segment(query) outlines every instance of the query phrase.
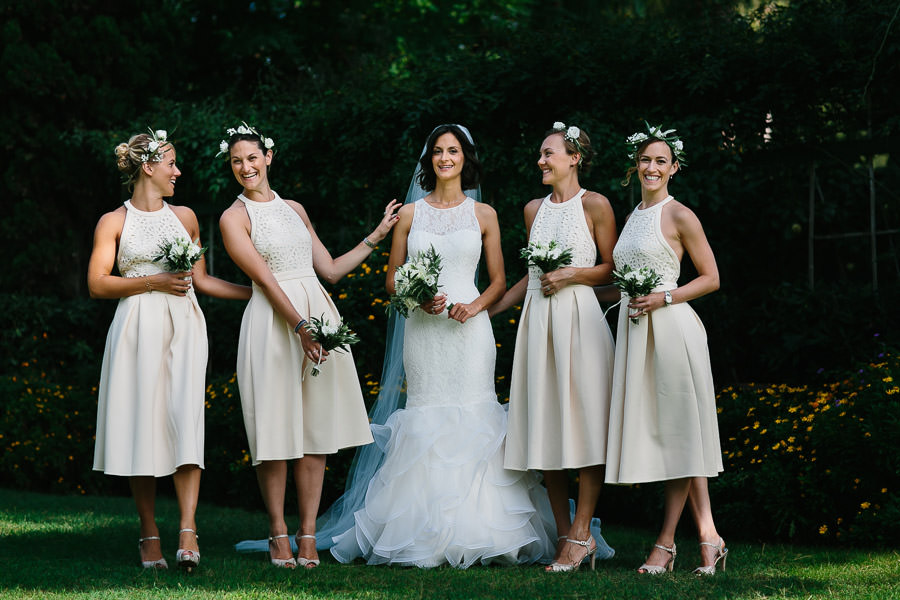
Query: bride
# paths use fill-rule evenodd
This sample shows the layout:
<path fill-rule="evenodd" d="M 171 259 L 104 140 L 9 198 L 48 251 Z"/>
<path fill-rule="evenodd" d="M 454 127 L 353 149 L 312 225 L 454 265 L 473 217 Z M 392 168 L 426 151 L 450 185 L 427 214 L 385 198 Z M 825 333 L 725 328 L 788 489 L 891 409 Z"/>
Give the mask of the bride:
<path fill-rule="evenodd" d="M 556 535 L 546 493 L 533 474 L 503 469 L 503 451 L 508 414 L 497 401 L 494 387 L 495 341 L 486 309 L 505 292 L 505 276 L 496 211 L 463 192 L 477 188 L 481 170 L 470 133 L 461 125 L 449 124 L 436 127 L 427 139 L 411 189 L 420 188 L 425 197 L 402 206 L 393 239 L 385 287 L 393 294 L 395 270 L 409 257 L 433 247 L 441 256 L 440 293 L 410 313 L 402 340 L 407 383 L 405 408 L 394 411 L 382 425 L 371 426 L 382 455 L 368 462 L 375 474 L 370 478 L 355 472 L 342 502 L 348 528 L 334 538 L 333 555 L 343 563 L 362 557 L 370 563 L 430 567 L 446 564 L 463 569 L 475 563 L 517 564 L 552 558 Z M 475 285 L 475 274 L 483 247 L 490 285 L 480 294 Z M 354 470 L 365 471 L 359 455 Z M 357 506 L 352 505 L 352 488 L 356 488 Z"/>

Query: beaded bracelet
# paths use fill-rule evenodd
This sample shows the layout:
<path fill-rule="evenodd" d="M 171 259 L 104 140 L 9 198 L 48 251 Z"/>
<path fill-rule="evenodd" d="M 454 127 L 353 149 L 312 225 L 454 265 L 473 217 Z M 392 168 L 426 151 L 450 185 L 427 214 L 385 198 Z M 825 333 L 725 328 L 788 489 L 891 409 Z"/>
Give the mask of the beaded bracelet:
<path fill-rule="evenodd" d="M 375 244 L 370 241 L 369 241 L 367 237 L 364 237 L 363 242 L 365 245 L 371 249 L 373 249 L 377 246 Z"/>
<path fill-rule="evenodd" d="M 294 330 L 293 330 L 295 334 L 299 332 L 299 331 L 303 326 L 307 324 L 307 320 L 302 318 L 301 319 L 294 328 Z"/>
<path fill-rule="evenodd" d="M 152 292 L 152 288 L 149 280 L 149 276 L 147 279 L 145 279 L 146 292 L 148 293 Z"/>

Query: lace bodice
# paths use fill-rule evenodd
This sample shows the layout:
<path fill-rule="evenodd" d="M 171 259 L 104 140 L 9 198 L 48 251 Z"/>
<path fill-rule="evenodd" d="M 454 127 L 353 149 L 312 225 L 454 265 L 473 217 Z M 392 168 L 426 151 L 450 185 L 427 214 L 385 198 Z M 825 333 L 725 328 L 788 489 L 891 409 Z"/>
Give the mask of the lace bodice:
<path fill-rule="evenodd" d="M 474 282 L 475 274 L 481 254 L 481 229 L 475 214 L 475 201 L 467 197 L 461 204 L 449 209 L 436 209 L 423 200 L 417 201 L 408 238 L 408 255 L 412 256 L 433 246 L 442 258 L 442 269 L 439 279 L 440 290 L 448 294 L 451 302 L 471 302 L 479 295 Z"/>
<path fill-rule="evenodd" d="M 272 273 L 280 273 L 294 271 L 307 271 L 312 273 L 312 238 L 301 217 L 274 192 L 274 199 L 268 202 L 259 202 L 248 199 L 242 194 L 237 197 L 245 204 L 251 223 L 251 240 L 255 247 L 267 264 Z"/>
<path fill-rule="evenodd" d="M 143 277 L 167 271 L 164 261 L 156 262 L 152 260 L 161 253 L 159 245 L 177 238 L 189 238 L 188 232 L 168 204 L 164 202 L 162 209 L 150 212 L 140 210 L 134 207 L 129 200 L 124 203 L 127 210 L 122 232 L 120 236 L 117 263 L 119 273 L 124 277 Z"/>
<path fill-rule="evenodd" d="M 582 197 L 586 190 L 582 189 L 567 202 L 557 203 L 550 202 L 550 194 L 542 201 L 530 231 L 529 241 L 547 243 L 554 240 L 563 247 L 572 249 L 573 258 L 571 266 L 578 267 L 593 267 L 596 263 L 597 249 L 588 227 L 583 208 Z M 529 279 L 534 280 L 540 279 L 542 272 L 538 267 L 529 266 Z"/>
<path fill-rule="evenodd" d="M 650 268 L 660 275 L 662 281 L 667 289 L 677 282 L 680 274 L 680 263 L 674 251 L 666 240 L 662 232 L 660 223 L 663 206 L 673 199 L 669 196 L 661 202 L 647 209 L 635 208 L 624 227 L 613 252 L 615 266 L 618 271 L 627 265 L 633 269 Z"/>
<path fill-rule="evenodd" d="M 404 331 L 404 365 L 407 377 L 407 407 L 449 405 L 456 406 L 496 401 L 493 382 L 496 351 L 491 325 L 485 310 L 461 324 L 448 318 L 446 311 L 439 315 L 431 315 L 415 309 L 410 315 Z M 462 204 L 448 209 L 436 209 L 423 200 L 417 202 L 408 239 L 408 251 L 411 256 L 433 245 L 442 258 L 442 269 L 439 279 L 440 291 L 448 295 L 448 303 L 473 301 L 479 294 L 474 281 L 481 250 L 481 232 L 475 213 L 475 201 L 468 197 Z"/>

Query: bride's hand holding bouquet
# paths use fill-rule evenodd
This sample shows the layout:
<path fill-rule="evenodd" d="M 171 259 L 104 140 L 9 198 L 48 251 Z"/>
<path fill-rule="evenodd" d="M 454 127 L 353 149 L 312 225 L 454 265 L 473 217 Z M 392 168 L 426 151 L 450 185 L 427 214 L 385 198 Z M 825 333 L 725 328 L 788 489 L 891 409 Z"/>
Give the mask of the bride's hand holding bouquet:
<path fill-rule="evenodd" d="M 395 293 L 391 294 L 389 303 L 386 308 L 387 312 L 394 311 L 404 317 L 408 318 L 410 312 L 418 308 L 429 314 L 439 314 L 444 310 L 447 300 L 446 294 L 438 294 L 438 281 L 442 266 L 441 257 L 431 245 L 428 250 L 418 253 L 407 262 L 396 269 L 394 277 L 395 285 Z M 452 309 L 454 305 L 450 303 L 447 308 Z"/>

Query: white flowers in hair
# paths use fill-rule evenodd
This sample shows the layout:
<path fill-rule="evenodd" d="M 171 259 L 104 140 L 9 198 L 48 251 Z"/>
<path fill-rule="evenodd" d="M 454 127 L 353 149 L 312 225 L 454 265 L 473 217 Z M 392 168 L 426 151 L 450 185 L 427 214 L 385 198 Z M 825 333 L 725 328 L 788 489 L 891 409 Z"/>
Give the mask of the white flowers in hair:
<path fill-rule="evenodd" d="M 581 155 L 578 163 L 579 167 L 583 163 L 584 157 L 584 150 L 579 140 L 581 133 L 580 127 L 572 126 L 567 127 L 563 122 L 556 121 L 553 125 L 553 131 L 563 133 L 565 139 L 570 142 L 576 147 L 576 151 Z"/>
<path fill-rule="evenodd" d="M 258 136 L 265 149 L 272 149 L 275 144 L 273 139 L 262 135 L 256 128 L 249 126 L 246 122 L 242 121 L 240 126 L 226 129 L 226 135 L 229 137 L 236 135 L 253 135 Z M 229 144 L 228 140 L 221 140 L 219 144 L 219 152 L 215 155 L 217 157 L 223 154 L 227 154 L 229 149 Z"/>
<path fill-rule="evenodd" d="M 167 140 L 167 130 L 155 130 L 148 128 L 150 134 L 151 140 L 148 144 L 147 151 L 141 153 L 140 158 L 142 163 L 153 162 L 161 162 L 163 159 L 164 149 L 169 143 Z"/>
<path fill-rule="evenodd" d="M 687 166 L 686 157 L 684 150 L 684 144 L 675 133 L 675 129 L 662 130 L 662 126 L 651 126 L 645 121 L 647 132 L 637 132 L 626 138 L 626 143 L 630 151 L 628 156 L 632 160 L 636 159 L 637 148 L 647 140 L 653 139 L 665 142 L 670 148 L 675 159 L 682 167 Z"/>

